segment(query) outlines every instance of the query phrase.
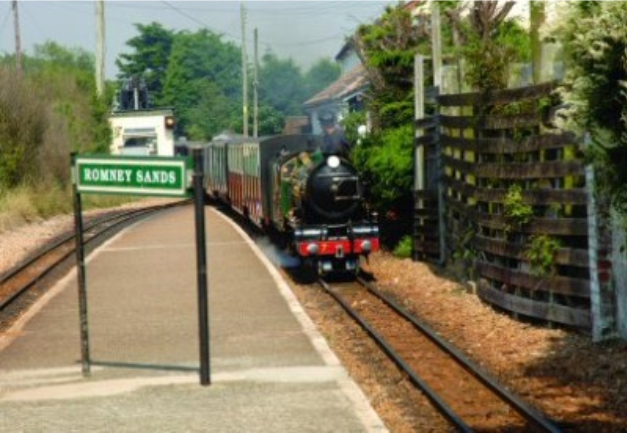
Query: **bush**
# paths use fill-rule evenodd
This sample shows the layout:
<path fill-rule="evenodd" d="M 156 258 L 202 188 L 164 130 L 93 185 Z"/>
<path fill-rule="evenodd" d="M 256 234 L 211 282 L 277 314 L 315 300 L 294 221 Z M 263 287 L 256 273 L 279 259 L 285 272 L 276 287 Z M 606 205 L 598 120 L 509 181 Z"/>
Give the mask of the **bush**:
<path fill-rule="evenodd" d="M 40 171 L 38 153 L 43 140 L 44 132 L 46 128 L 46 112 L 39 95 L 35 92 L 21 76 L 9 69 L 0 68 L 0 186 L 11 188 L 18 186 L 24 179 L 33 179 Z"/>
<path fill-rule="evenodd" d="M 407 208 L 402 203 L 411 202 L 413 173 L 413 138 L 414 130 L 411 124 L 368 137 L 361 146 L 357 147 L 353 152 L 353 159 L 357 167 L 364 175 L 368 182 L 373 204 L 383 213 L 393 209 L 398 212 L 400 208 Z"/>
<path fill-rule="evenodd" d="M 413 241 L 410 235 L 405 235 L 401 240 L 394 249 L 393 253 L 396 257 L 403 258 L 409 258 L 412 256 L 413 246 Z"/>

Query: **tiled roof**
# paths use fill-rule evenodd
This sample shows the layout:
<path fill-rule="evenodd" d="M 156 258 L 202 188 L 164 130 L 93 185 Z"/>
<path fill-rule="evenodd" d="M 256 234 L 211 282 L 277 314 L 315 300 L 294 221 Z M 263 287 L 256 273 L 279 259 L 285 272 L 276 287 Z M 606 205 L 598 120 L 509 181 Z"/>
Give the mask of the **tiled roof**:
<path fill-rule="evenodd" d="M 366 87 L 369 82 L 365 68 L 360 64 L 349 71 L 340 77 L 326 88 L 308 100 L 303 104 L 306 106 L 314 106 L 329 100 L 336 100 L 341 99 Z"/>

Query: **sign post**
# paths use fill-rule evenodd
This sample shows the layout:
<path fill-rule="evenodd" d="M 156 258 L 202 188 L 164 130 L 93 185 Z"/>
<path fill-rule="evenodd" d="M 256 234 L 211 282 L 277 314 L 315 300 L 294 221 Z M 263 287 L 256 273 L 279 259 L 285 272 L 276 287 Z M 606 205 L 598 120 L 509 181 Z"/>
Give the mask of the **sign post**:
<path fill-rule="evenodd" d="M 73 191 L 75 218 L 75 237 L 78 285 L 79 313 L 81 346 L 82 372 L 85 377 L 90 376 L 90 361 L 89 338 L 87 315 L 87 303 L 86 284 L 85 269 L 84 250 L 83 231 L 82 208 L 81 196 L 77 189 L 77 184 L 73 175 Z M 74 175 L 76 160 L 76 153 L 71 153 L 71 160 L 72 172 Z"/>
<path fill-rule="evenodd" d="M 203 177 L 202 150 L 197 148 L 192 151 L 194 166 L 193 180 L 196 216 L 197 270 L 198 296 L 199 320 L 200 358 L 200 382 L 202 386 L 210 385 L 209 344 L 208 302 L 207 287 L 206 250 L 205 233 L 204 194 L 203 185 Z"/>
<path fill-rule="evenodd" d="M 84 376 L 90 376 L 90 363 L 89 338 L 87 315 L 87 291 L 86 286 L 81 198 L 82 193 L 141 195 L 169 197 L 188 197 L 190 181 L 188 174 L 189 159 L 180 157 L 139 157 L 100 155 L 79 155 L 72 153 L 71 160 L 74 198 L 76 241 L 76 255 L 78 271 L 78 281 L 82 369 Z M 199 315 L 200 333 L 200 385 L 210 385 L 207 279 L 204 204 L 202 149 L 194 149 L 194 163 L 193 182 L 195 202 Z"/>

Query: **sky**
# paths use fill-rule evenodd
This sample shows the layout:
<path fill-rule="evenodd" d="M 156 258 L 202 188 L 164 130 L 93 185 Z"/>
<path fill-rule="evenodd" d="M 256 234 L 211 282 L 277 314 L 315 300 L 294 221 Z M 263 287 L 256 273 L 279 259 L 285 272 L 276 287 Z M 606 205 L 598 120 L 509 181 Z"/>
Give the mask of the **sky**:
<path fill-rule="evenodd" d="M 342 47 L 346 36 L 351 34 L 360 24 L 372 22 L 381 15 L 386 5 L 397 2 L 380 0 L 360 1 L 347 0 L 341 1 L 265 1 L 257 0 L 237 1 L 170 1 L 105 1 L 105 75 L 107 79 L 115 79 L 117 72 L 115 61 L 119 54 L 132 52 L 125 42 L 138 35 L 134 23 L 149 24 L 156 21 L 171 31 L 187 30 L 193 32 L 204 27 L 224 36 L 225 40 L 241 45 L 242 37 L 241 4 L 245 10 L 245 36 L 249 59 L 253 58 L 253 32 L 257 27 L 259 38 L 259 56 L 270 50 L 283 59 L 291 58 L 305 71 L 318 60 L 325 57 L 333 59 Z M 80 48 L 96 53 L 96 9 L 94 1 L 44 1 L 18 0 L 19 25 L 22 51 L 27 54 L 33 54 L 34 47 L 47 41 L 53 41 L 67 48 Z M 16 45 L 12 1 L 0 0 L 0 54 L 14 53 Z"/>

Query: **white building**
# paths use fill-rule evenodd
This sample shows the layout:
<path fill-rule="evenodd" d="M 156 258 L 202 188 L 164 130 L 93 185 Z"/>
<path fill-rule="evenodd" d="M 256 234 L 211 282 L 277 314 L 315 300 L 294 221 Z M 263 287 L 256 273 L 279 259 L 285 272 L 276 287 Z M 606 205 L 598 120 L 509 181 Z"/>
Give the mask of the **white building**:
<path fill-rule="evenodd" d="M 134 155 L 157 156 L 174 156 L 175 152 L 174 126 L 175 122 L 172 109 L 148 109 L 146 110 L 133 110 L 113 112 L 108 119 L 113 132 L 113 138 L 110 149 L 111 155 Z"/>

